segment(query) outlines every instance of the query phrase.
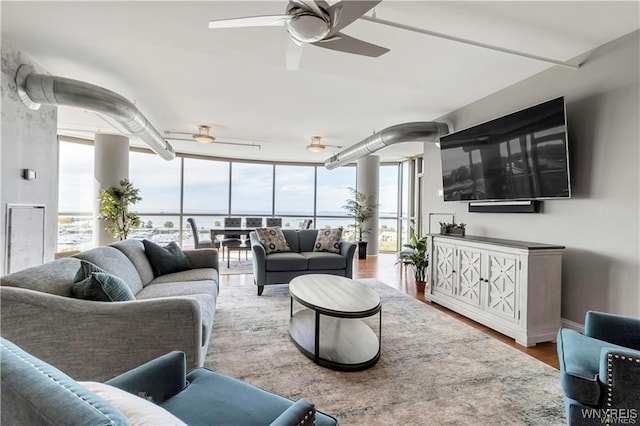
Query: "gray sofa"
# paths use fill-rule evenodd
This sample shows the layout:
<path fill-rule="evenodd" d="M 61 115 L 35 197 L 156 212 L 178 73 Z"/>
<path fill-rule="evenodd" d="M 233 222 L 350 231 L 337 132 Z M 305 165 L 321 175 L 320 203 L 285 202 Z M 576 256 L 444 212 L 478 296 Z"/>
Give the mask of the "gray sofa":
<path fill-rule="evenodd" d="M 281 229 L 291 251 L 267 254 L 264 247 L 255 232 L 250 233 L 254 282 L 257 286 L 258 295 L 262 295 L 265 285 L 289 283 L 291 279 L 304 274 L 329 274 L 343 276 L 351 279 L 353 272 L 353 261 L 356 245 L 345 240 L 340 242 L 340 253 L 320 252 L 313 252 L 318 230 L 313 229 Z"/>
<path fill-rule="evenodd" d="M 126 240 L 111 245 L 97 248 L 5 276 L 0 279 L 0 310 L 2 335 L 35 356 L 56 366 L 76 379 L 102 381 L 108 379 L 173 350 L 184 351 L 189 369 L 203 366 L 210 339 L 218 290 L 218 251 L 213 249 L 184 250 L 192 269 L 154 277 L 151 264 L 147 258 L 142 241 Z M 71 292 L 71 285 L 83 259 L 126 281 L 137 300 L 122 302 L 99 302 L 74 298 Z"/>

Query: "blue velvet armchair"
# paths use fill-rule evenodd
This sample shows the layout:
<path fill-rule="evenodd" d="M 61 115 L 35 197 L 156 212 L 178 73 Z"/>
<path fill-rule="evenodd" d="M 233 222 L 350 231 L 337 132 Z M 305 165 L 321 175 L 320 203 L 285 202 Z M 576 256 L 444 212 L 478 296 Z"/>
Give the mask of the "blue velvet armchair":
<path fill-rule="evenodd" d="M 2 424 L 31 425 L 106 425 L 154 424 L 220 425 L 248 426 L 253 425 L 292 426 L 320 425 L 333 426 L 338 424 L 334 418 L 316 411 L 312 403 L 304 398 L 295 402 L 225 375 L 200 367 L 186 374 L 186 361 L 184 353 L 175 351 L 155 359 L 108 381 L 104 384 L 93 382 L 77 382 L 56 368 L 27 353 L 6 339 L 0 337 L 1 355 L 1 390 Z"/>
<path fill-rule="evenodd" d="M 565 398 L 565 407 L 568 425 L 640 424 L 640 319 L 598 312 L 590 311 L 586 314 L 584 335 L 569 329 L 561 329 L 558 334 L 557 345 L 560 367 L 561 384 Z"/>

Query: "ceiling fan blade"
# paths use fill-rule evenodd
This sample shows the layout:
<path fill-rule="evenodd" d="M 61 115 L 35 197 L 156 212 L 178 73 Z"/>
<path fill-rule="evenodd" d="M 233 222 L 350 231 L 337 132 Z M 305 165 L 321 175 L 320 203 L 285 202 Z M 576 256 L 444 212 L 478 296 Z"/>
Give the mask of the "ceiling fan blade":
<path fill-rule="evenodd" d="M 364 15 L 367 12 L 381 2 L 381 0 L 363 1 L 354 1 L 344 0 L 330 6 L 328 10 L 329 15 L 331 16 L 332 28 L 326 38 L 330 38 L 347 26 Z"/>
<path fill-rule="evenodd" d="M 301 60 L 301 57 L 303 49 L 303 45 L 291 37 L 289 33 L 286 33 L 285 57 L 286 65 L 286 69 L 292 71 L 298 71 Z"/>
<path fill-rule="evenodd" d="M 293 0 L 290 2 L 300 4 L 313 11 L 316 15 L 321 16 L 324 14 L 319 5 L 313 0 Z"/>
<path fill-rule="evenodd" d="M 334 38 L 313 43 L 312 44 L 316 46 L 338 51 L 372 57 L 378 57 L 388 52 L 389 49 L 366 42 L 349 36 L 343 33 L 337 33 Z"/>
<path fill-rule="evenodd" d="M 232 142 L 226 142 L 217 138 L 216 140 L 210 144 L 215 145 L 226 145 L 243 146 L 256 148 L 261 149 L 261 144 L 252 143 Z M 170 137 L 166 137 L 167 140 L 194 142 L 196 141 L 192 138 L 184 138 Z M 170 132 L 173 133 L 182 133 L 180 132 Z"/>
<path fill-rule="evenodd" d="M 234 18 L 210 21 L 208 25 L 209 29 L 239 28 L 246 27 L 282 26 L 291 18 L 287 15 L 267 15 L 265 16 L 259 16 L 239 18 Z"/>

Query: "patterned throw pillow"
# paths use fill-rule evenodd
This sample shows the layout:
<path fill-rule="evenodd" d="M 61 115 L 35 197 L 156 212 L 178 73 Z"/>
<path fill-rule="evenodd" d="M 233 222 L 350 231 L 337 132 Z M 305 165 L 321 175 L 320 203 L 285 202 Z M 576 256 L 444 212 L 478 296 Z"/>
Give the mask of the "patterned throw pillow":
<path fill-rule="evenodd" d="M 340 253 L 340 240 L 341 242 L 343 228 L 337 228 L 333 229 L 322 229 L 318 230 L 317 237 L 315 242 L 313 251 L 318 252 L 323 252 L 323 251 L 336 253 Z"/>
<path fill-rule="evenodd" d="M 280 227 L 267 227 L 265 228 L 257 228 L 255 231 L 258 238 L 262 245 L 264 246 L 266 254 L 281 252 L 288 252 L 292 250 L 289 247 L 282 231 Z"/>
<path fill-rule="evenodd" d="M 163 247 L 157 244 L 145 239 L 143 243 L 145 249 L 145 253 L 151 264 L 154 276 L 154 277 L 187 270 L 191 268 L 187 258 L 185 254 L 174 241 Z"/>
<path fill-rule="evenodd" d="M 130 301 L 136 299 L 126 282 L 117 276 L 102 272 L 91 272 L 90 276 L 83 280 L 72 283 L 72 292 L 76 298 L 95 301 L 111 302 L 118 301 Z"/>

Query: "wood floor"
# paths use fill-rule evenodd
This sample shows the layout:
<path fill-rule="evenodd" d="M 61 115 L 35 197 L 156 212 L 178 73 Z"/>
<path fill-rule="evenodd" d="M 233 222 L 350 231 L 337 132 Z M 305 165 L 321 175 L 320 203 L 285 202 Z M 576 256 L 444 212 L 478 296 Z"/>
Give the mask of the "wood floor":
<path fill-rule="evenodd" d="M 453 317 L 485 333 L 490 336 L 507 344 L 559 370 L 559 367 L 555 343 L 541 343 L 529 348 L 516 344 L 514 340 L 450 310 L 434 303 L 428 302 L 424 299 L 424 294 L 416 294 L 415 284 L 411 270 L 396 263 L 397 255 L 383 253 L 376 256 L 369 256 L 364 260 L 355 259 L 354 264 L 354 278 L 374 278 L 385 283 L 418 299 L 436 309 L 440 310 Z M 241 274 L 239 275 L 221 275 L 220 280 L 221 286 L 244 284 L 253 284 L 252 274 Z"/>

